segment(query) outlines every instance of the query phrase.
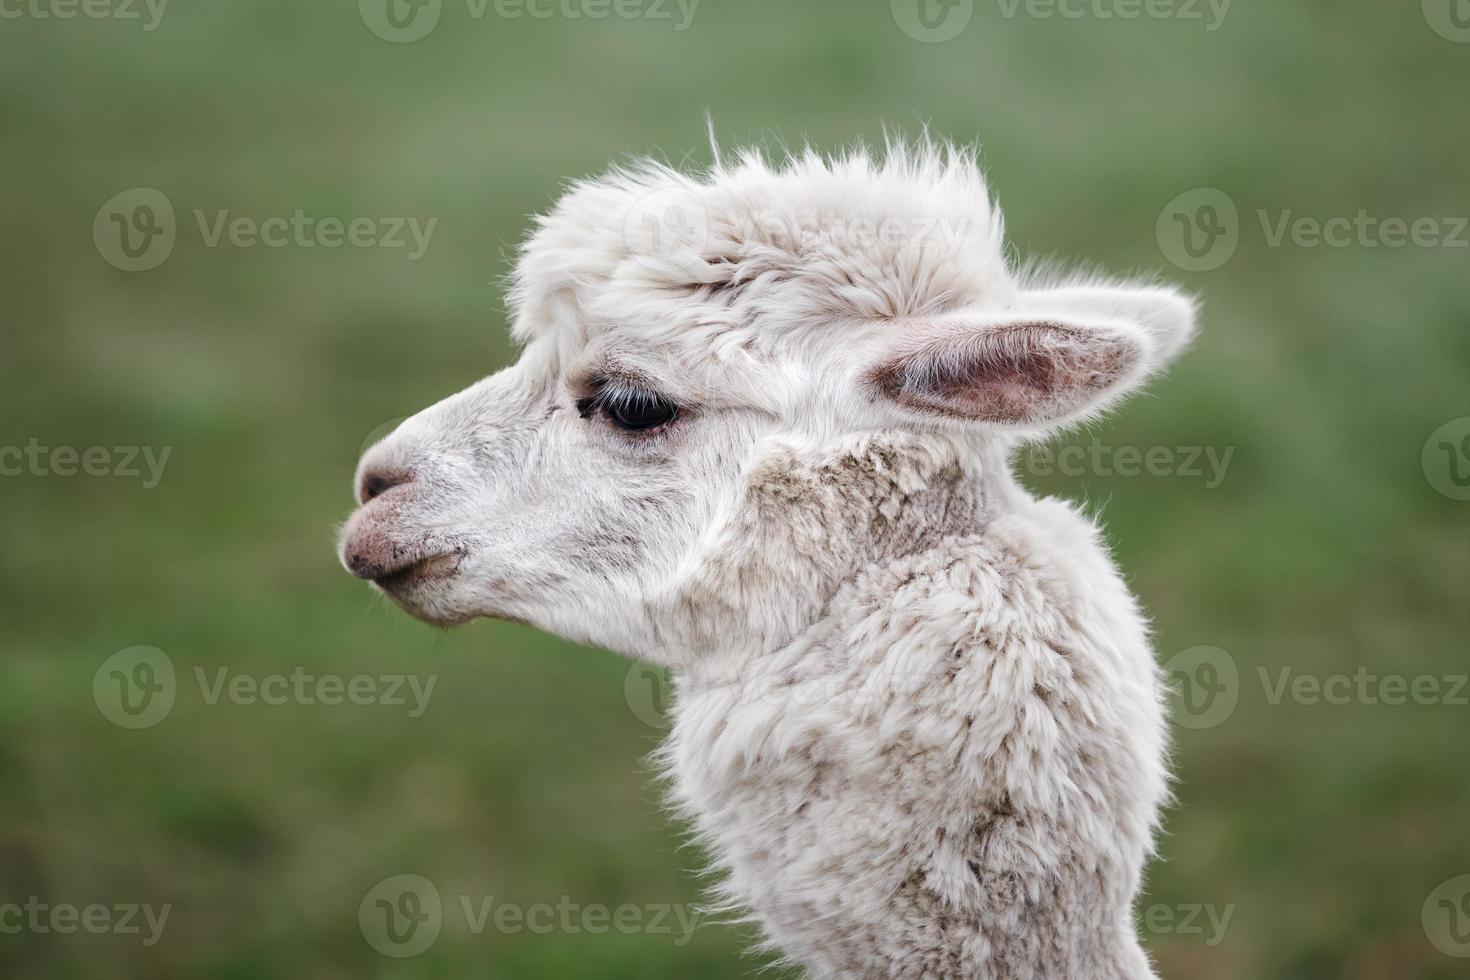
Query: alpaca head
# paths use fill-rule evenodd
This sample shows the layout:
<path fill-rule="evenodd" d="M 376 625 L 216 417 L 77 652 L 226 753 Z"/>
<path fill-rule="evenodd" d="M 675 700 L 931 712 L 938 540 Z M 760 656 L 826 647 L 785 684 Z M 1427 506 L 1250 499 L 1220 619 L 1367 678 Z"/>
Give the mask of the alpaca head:
<path fill-rule="evenodd" d="M 342 535 L 342 562 L 421 619 L 450 624 L 483 615 L 526 621 L 564 636 L 659 660 L 656 651 L 697 645 L 731 624 L 708 620 L 708 608 L 740 608 L 773 635 L 811 615 L 844 567 L 829 533 L 860 542 L 870 522 L 895 520 L 902 500 L 813 501 L 884 472 L 889 483 L 924 484 L 934 473 L 908 467 L 937 445 L 941 456 L 1002 461 L 1011 444 L 1100 412 L 1169 361 L 1193 331 L 1192 302 L 1165 286 L 1018 273 L 1005 262 L 1000 222 L 971 155 L 926 145 L 825 160 L 809 153 L 774 165 L 753 154 L 695 177 L 650 164 L 576 184 L 539 223 L 520 254 L 510 299 L 516 337 L 525 345 L 518 363 L 415 415 L 365 454 L 356 479 L 360 507 Z M 829 504 L 841 527 L 822 527 L 818 511 Z"/>

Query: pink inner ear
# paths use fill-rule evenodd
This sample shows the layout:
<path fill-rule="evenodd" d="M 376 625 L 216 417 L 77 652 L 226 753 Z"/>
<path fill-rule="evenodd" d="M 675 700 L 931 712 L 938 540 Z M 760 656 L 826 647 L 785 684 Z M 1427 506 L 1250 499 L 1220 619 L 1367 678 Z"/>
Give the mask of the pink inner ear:
<path fill-rule="evenodd" d="M 978 421 L 1027 425 L 1066 416 L 1084 407 L 1125 374 L 1140 352 L 1122 336 L 1045 323 L 1028 323 L 992 328 L 967 329 L 936 338 L 876 369 L 869 378 L 885 395 L 910 408 Z"/>

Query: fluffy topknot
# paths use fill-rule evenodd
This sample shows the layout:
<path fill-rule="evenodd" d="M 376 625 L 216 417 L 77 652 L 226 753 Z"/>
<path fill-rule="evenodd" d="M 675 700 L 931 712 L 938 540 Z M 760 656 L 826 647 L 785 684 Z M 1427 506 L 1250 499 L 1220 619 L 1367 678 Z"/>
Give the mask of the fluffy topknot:
<path fill-rule="evenodd" d="M 740 149 L 729 162 L 717 151 L 711 167 L 688 173 L 656 161 L 640 160 L 572 184 L 550 212 L 538 218 L 517 263 L 509 296 L 516 338 L 530 341 L 559 327 L 582 332 L 603 322 L 631 329 L 764 330 L 819 320 L 916 316 L 981 301 L 1006 303 L 1016 288 L 1004 261 L 1002 218 L 992 203 L 974 148 L 925 139 L 909 142 L 890 140 L 880 152 L 861 145 L 831 156 L 809 148 L 773 156 L 759 149 Z"/>

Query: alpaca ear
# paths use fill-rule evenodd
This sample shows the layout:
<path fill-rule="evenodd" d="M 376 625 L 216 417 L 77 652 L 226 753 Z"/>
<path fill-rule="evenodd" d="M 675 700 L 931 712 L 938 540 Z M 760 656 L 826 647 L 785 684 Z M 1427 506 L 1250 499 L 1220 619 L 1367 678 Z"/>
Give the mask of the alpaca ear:
<path fill-rule="evenodd" d="M 1063 319 L 1088 318 L 1136 326 L 1150 339 L 1153 350 L 1152 361 L 1147 367 L 1148 374 L 1161 369 L 1181 353 L 1196 332 L 1197 304 L 1194 298 L 1164 284 L 1134 285 L 1114 285 L 1099 283 L 1065 286 L 1028 292 L 1022 298 L 1023 308 L 1045 310 L 1050 315 Z"/>
<path fill-rule="evenodd" d="M 988 323 L 959 319 L 925 326 L 869 373 L 869 380 L 883 396 L 912 411 L 974 421 L 1024 427 L 1054 427 L 1102 410 L 1143 379 L 1156 352 L 1151 339 L 1140 329 L 1123 323 L 1030 318 Z"/>
<path fill-rule="evenodd" d="M 912 327 L 909 335 L 868 373 L 869 384 L 891 401 L 918 413 L 1042 430 L 1054 428 L 1103 411 L 1176 357 L 1195 332 L 1195 300 L 1167 286 L 1091 283 L 1024 292 L 1004 315 L 960 312 Z"/>

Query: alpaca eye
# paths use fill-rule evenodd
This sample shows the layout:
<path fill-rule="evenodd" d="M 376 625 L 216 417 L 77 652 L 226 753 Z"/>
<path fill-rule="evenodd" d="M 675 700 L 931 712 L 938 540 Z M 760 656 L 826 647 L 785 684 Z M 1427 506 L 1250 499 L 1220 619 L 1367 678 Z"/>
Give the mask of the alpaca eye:
<path fill-rule="evenodd" d="M 626 431 L 643 431 L 655 429 L 673 421 L 679 413 L 678 405 L 647 389 L 603 379 L 595 383 L 593 393 L 577 402 L 577 409 L 583 419 L 589 418 L 595 413 L 605 416 L 611 424 Z"/>
<path fill-rule="evenodd" d="M 675 418 L 678 412 L 677 406 L 652 393 L 634 391 L 617 394 L 604 400 L 602 407 L 603 412 L 612 423 L 622 429 L 633 431 L 648 430 L 667 424 Z"/>

